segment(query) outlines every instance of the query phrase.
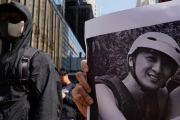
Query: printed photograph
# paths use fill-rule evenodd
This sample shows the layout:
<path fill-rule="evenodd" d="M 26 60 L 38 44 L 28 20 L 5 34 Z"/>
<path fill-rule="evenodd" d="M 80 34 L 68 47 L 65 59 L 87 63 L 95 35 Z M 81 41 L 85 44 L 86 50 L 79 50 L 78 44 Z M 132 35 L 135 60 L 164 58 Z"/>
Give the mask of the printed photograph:
<path fill-rule="evenodd" d="M 178 118 L 178 113 L 172 104 L 167 105 L 168 98 L 168 94 L 169 94 L 180 85 L 180 77 L 178 68 L 180 64 L 180 47 L 179 49 L 180 41 L 180 21 L 173 21 L 167 23 L 159 24 L 138 28 L 106 34 L 93 37 L 86 39 L 87 54 L 87 58 L 89 69 L 88 76 L 88 81 L 91 86 L 94 90 L 91 94 L 95 101 L 95 102 L 90 108 L 90 120 L 98 119 L 99 120 L 119 120 L 123 119 L 132 120 L 158 120 L 160 119 L 165 120 L 169 120 L 174 113 Z M 177 101 L 175 106 L 180 105 Z"/>

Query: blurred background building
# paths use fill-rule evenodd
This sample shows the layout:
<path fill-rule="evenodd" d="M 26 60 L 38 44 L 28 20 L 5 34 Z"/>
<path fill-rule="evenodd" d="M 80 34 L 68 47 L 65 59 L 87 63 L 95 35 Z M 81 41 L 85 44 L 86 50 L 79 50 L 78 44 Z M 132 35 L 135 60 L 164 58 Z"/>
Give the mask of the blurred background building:
<path fill-rule="evenodd" d="M 154 4 L 162 2 L 170 1 L 172 0 L 137 0 L 136 8 L 137 7 L 138 7 L 146 5 Z"/>
<path fill-rule="evenodd" d="M 55 0 L 55 2 L 59 11 L 60 11 L 62 15 L 65 19 L 73 32 L 80 44 L 83 50 L 85 51 L 84 33 L 85 21 L 89 20 L 95 17 L 98 17 L 98 12 L 97 7 L 96 0 Z"/>
<path fill-rule="evenodd" d="M 63 17 L 65 14 L 65 0 L 55 0 L 56 6 L 57 4 L 57 8 L 61 13 Z"/>
<path fill-rule="evenodd" d="M 84 2 L 88 3 L 86 4 L 91 4 L 93 12 L 93 14 L 95 18 L 98 17 L 98 10 L 96 2 L 96 0 L 84 0 Z"/>
<path fill-rule="evenodd" d="M 80 44 L 81 45 L 83 50 L 85 51 L 85 47 L 84 34 L 85 21 L 89 20 L 93 18 L 94 18 L 94 14 L 95 14 L 97 13 L 93 13 L 93 7 L 91 7 L 96 5 L 89 4 L 86 0 L 65 0 L 65 18 L 67 22 L 72 30 L 74 34 L 78 40 Z M 93 4 L 95 3 L 93 2 L 92 2 Z"/>

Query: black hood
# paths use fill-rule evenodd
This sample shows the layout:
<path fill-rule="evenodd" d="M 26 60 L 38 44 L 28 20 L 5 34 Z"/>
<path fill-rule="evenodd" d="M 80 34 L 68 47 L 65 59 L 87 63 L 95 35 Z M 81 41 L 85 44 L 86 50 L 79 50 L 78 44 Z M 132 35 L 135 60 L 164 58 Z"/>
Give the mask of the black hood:
<path fill-rule="evenodd" d="M 7 10 L 11 11 L 13 10 L 21 12 L 26 18 L 25 20 L 24 29 L 22 36 L 18 38 L 15 40 L 8 40 L 2 37 L 0 33 L 0 39 L 1 39 L 3 43 L 3 47 L 5 51 L 5 54 L 1 55 L 0 58 L 0 76 L 2 79 L 4 75 L 6 76 L 8 75 L 10 76 L 8 72 L 13 72 L 11 71 L 15 69 L 13 68 L 17 68 L 18 63 L 24 51 L 27 47 L 28 46 L 31 39 L 31 34 L 33 25 L 32 21 L 32 17 L 30 12 L 27 7 L 17 2 L 12 2 L 8 3 L 2 4 L 0 6 L 0 13 L 4 11 L 4 10 L 9 11 Z M 7 49 L 9 48 L 9 45 L 13 46 L 10 48 L 12 48 L 11 50 Z M 11 73 L 14 74 L 16 73 Z M 1 73 L 5 73 L 3 74 Z"/>
<path fill-rule="evenodd" d="M 30 41 L 31 33 L 33 24 L 32 23 L 32 18 L 31 14 L 26 6 L 23 5 L 17 2 L 13 2 L 15 1 L 9 3 L 3 4 L 1 4 L 0 7 L 0 13 L 4 11 L 17 11 L 24 15 L 26 19 L 25 22 L 24 30 L 22 35 L 21 37 L 16 39 L 17 40 L 7 40 L 1 36 L 1 38 L 3 41 L 4 42 L 8 44 L 8 43 L 12 43 L 13 45 L 12 53 L 17 52 L 17 50 L 26 46 L 27 46 Z"/>

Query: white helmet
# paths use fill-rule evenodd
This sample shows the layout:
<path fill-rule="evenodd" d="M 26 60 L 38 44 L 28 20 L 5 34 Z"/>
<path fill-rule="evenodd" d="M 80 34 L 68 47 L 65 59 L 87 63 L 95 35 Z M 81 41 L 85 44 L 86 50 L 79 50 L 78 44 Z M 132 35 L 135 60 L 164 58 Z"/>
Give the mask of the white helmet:
<path fill-rule="evenodd" d="M 137 48 L 142 47 L 146 48 L 150 48 L 161 52 L 164 53 L 169 56 L 179 65 L 180 65 L 180 50 L 179 46 L 173 38 L 163 33 L 155 32 L 149 32 L 147 33 L 146 33 L 140 36 L 136 39 L 131 47 L 129 52 L 128 53 L 128 58 L 129 56 L 129 55 L 133 54 Z"/>

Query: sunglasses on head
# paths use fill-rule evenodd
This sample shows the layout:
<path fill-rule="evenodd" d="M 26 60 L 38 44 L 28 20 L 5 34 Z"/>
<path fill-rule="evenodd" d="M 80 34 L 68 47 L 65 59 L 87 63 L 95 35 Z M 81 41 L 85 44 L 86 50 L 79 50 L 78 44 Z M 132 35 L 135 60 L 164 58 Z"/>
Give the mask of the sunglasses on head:
<path fill-rule="evenodd" d="M 18 22 L 26 20 L 25 19 L 25 17 L 23 15 L 16 12 L 12 12 L 6 11 L 1 13 L 0 14 L 0 20 L 9 19 L 10 19 L 14 20 Z"/>

